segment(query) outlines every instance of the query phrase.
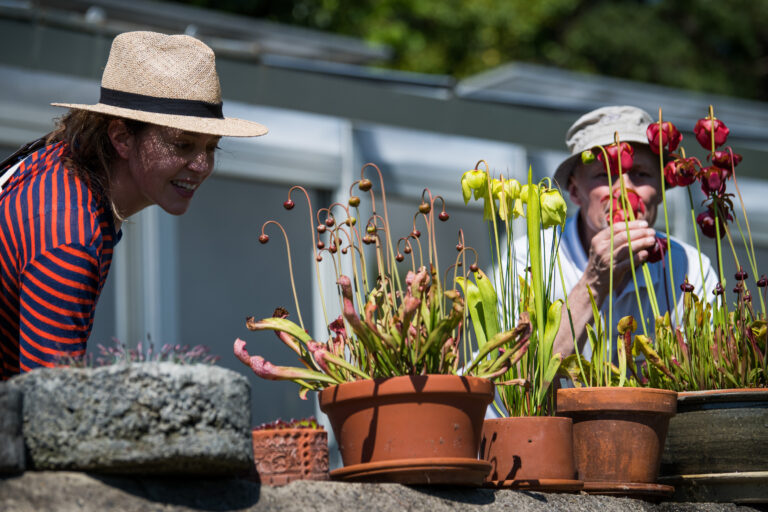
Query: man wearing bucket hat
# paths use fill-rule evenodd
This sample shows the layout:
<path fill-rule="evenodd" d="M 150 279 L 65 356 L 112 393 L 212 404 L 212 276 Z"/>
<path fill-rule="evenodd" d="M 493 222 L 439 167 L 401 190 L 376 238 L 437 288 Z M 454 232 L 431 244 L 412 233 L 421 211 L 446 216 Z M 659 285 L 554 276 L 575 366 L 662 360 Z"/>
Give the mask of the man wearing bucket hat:
<path fill-rule="evenodd" d="M 155 203 L 174 216 L 185 213 L 196 190 L 213 170 L 214 153 L 221 136 L 250 137 L 266 134 L 267 127 L 254 122 L 224 117 L 213 51 L 197 39 L 182 35 L 169 36 L 151 32 L 128 32 L 115 37 L 102 78 L 100 100 L 94 105 L 53 103 L 69 109 L 49 135 L 24 147 L 0 166 L 2 175 L 0 199 L 0 280 L 4 283 L 0 300 L 0 381 L 37 367 L 53 365 L 57 358 L 82 356 L 92 325 L 96 303 L 109 271 L 114 246 L 120 238 L 122 220 Z"/>
<path fill-rule="evenodd" d="M 630 251 L 625 223 L 615 218 L 613 242 L 613 276 L 614 281 L 613 316 L 615 325 L 623 316 L 632 315 L 641 327 L 638 303 L 631 277 L 630 257 L 634 260 L 635 269 L 647 261 L 660 311 L 669 311 L 674 322 L 673 307 L 682 312 L 682 294 L 679 289 L 671 291 L 665 258 L 659 258 L 659 246 L 666 246 L 663 232 L 657 233 L 653 228 L 662 196 L 659 157 L 649 148 L 646 130 L 653 121 L 646 111 L 630 106 L 610 106 L 597 109 L 580 117 L 567 131 L 565 141 L 572 155 L 560 164 L 553 177 L 557 185 L 568 192 L 573 203 L 579 208 L 576 215 L 568 219 L 563 230 L 559 250 L 565 284 L 556 283 L 555 298 L 564 298 L 566 290 L 577 344 L 584 355 L 590 357 L 590 348 L 586 341 L 586 325 L 594 322 L 589 290 L 607 320 L 609 285 L 611 231 L 608 220 L 610 203 L 620 188 L 619 176 L 613 178 L 613 191 L 609 187 L 606 170 L 598 159 L 584 164 L 581 154 L 594 148 L 613 144 L 617 132 L 621 142 L 628 142 L 634 151 L 632 166 L 624 171 L 621 178 L 635 205 L 636 220 L 627 222 L 629 229 Z M 711 297 L 718 280 L 708 258 L 703 254 L 700 261 L 696 249 L 672 238 L 670 246 L 673 263 L 675 287 L 679 286 L 687 279 L 700 297 L 707 292 Z M 566 356 L 575 350 L 569 319 L 565 316 L 553 350 Z M 644 280 L 638 272 L 643 317 L 652 331 L 654 320 Z M 673 296 L 678 299 L 675 307 Z"/>

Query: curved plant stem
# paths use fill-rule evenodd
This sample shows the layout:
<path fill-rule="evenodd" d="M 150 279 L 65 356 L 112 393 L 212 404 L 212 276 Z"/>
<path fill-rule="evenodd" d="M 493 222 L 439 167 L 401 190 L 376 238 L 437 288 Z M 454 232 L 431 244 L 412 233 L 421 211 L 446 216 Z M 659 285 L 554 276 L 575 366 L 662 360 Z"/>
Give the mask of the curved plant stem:
<path fill-rule="evenodd" d="M 287 260 L 292 291 L 297 314 L 299 322 L 303 330 L 305 328 L 303 322 L 300 310 L 297 292 L 295 284 L 291 254 L 289 239 L 285 230 L 279 222 L 272 220 L 267 220 L 262 227 L 262 234 L 264 234 L 264 230 L 268 224 L 272 224 L 276 225 L 282 233 L 285 241 L 286 247 Z"/>

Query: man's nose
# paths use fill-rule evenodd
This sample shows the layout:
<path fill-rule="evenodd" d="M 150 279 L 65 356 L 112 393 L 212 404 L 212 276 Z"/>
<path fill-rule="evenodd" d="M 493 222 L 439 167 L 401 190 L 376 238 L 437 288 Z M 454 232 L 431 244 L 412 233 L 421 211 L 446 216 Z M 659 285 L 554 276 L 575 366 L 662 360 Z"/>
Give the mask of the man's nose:
<path fill-rule="evenodd" d="M 630 175 L 626 173 L 622 173 L 620 177 L 615 178 L 613 184 L 613 189 L 616 190 L 621 188 L 621 180 L 623 180 L 625 188 L 633 188 L 633 184 Z"/>

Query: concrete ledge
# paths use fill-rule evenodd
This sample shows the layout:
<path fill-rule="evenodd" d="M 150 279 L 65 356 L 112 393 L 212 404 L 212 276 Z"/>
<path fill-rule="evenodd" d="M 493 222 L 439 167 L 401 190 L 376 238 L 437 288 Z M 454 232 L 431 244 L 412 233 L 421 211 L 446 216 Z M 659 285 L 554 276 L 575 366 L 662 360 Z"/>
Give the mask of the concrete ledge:
<path fill-rule="evenodd" d="M 40 470 L 73 470 L 121 474 L 192 474 L 202 476 L 234 475 L 248 472 L 253 464 L 250 431 L 249 389 L 247 379 L 236 372 L 209 365 L 181 365 L 170 363 L 133 363 L 94 368 L 57 368 L 36 370 L 10 380 L 10 384 L 23 392 L 23 436 L 28 451 L 30 468 Z"/>
<path fill-rule="evenodd" d="M 396 484 L 359 484 L 332 482 L 297 481 L 282 487 L 268 487 L 237 479 L 144 478 L 96 476 L 72 472 L 27 472 L 19 476 L 0 478 L 0 510 L 12 510 L 16 512 L 37 512 L 41 510 L 58 510 L 142 512 L 149 510 L 162 510 L 166 512 L 211 510 L 220 511 L 335 511 L 398 512 L 405 510 L 439 512 L 471 511 L 486 512 L 498 511 L 651 512 L 750 512 L 762 509 L 730 504 L 690 503 L 667 503 L 655 504 L 631 499 L 594 496 L 476 489 L 409 487 Z"/>

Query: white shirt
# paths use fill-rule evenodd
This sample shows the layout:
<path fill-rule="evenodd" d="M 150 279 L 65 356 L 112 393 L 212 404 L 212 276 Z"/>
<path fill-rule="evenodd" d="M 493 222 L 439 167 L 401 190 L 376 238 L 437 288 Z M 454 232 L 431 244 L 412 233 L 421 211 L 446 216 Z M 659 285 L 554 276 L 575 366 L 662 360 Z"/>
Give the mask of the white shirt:
<path fill-rule="evenodd" d="M 713 291 L 718 281 L 717 277 L 708 257 L 702 254 L 700 260 L 695 248 L 672 237 L 671 241 L 672 263 L 674 274 L 674 291 L 670 285 L 667 267 L 669 259 L 667 255 L 659 262 L 648 264 L 649 271 L 655 292 L 660 313 L 670 312 L 670 317 L 674 325 L 675 317 L 671 307 L 675 297 L 677 302 L 678 319 L 683 313 L 683 293 L 680 288 L 686 277 L 699 297 L 705 297 L 711 302 L 714 298 Z M 560 242 L 559 256 L 566 291 L 570 294 L 586 269 L 588 258 L 578 234 L 578 213 L 567 219 Z M 632 315 L 639 325 L 634 334 L 643 333 L 634 285 L 631 278 L 623 290 L 613 292 L 613 354 L 617 354 L 615 347 L 618 321 L 624 316 Z M 655 323 L 643 273 L 639 266 L 635 270 L 646 327 L 650 337 L 653 332 Z M 518 273 L 529 265 L 526 261 L 528 250 L 527 239 L 524 237 L 515 241 L 515 258 Z M 542 249 L 548 269 L 550 249 L 553 236 L 553 229 L 549 229 L 544 232 Z M 553 300 L 566 298 L 555 261 L 555 274 L 553 290 Z M 609 301 L 606 297 L 600 310 L 607 324 L 608 319 Z M 587 341 L 582 353 L 587 359 L 591 358 L 591 348 Z M 562 324 L 560 329 L 570 329 L 569 324 Z M 664 232 L 657 232 L 657 236 L 664 237 Z"/>

